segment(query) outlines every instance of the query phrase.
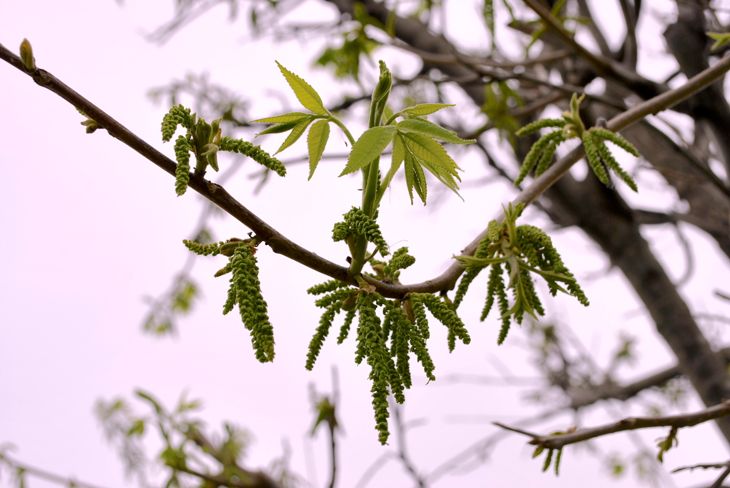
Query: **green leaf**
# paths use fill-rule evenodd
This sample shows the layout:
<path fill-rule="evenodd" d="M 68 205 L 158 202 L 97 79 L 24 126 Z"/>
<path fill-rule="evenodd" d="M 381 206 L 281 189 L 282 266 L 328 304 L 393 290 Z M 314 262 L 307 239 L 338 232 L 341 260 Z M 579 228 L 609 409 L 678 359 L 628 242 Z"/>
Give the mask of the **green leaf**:
<path fill-rule="evenodd" d="M 298 120 L 290 121 L 282 123 L 272 125 L 261 131 L 256 134 L 256 137 L 266 134 L 282 133 L 287 131 L 291 129 L 303 120 L 298 118 Z"/>
<path fill-rule="evenodd" d="M 413 189 L 415 188 L 416 192 L 425 206 L 426 203 L 427 193 L 427 184 L 424 172 L 420 164 L 412 156 L 409 152 L 405 152 L 404 167 L 407 187 L 411 203 L 413 203 Z"/>
<path fill-rule="evenodd" d="M 395 126 L 376 126 L 365 131 L 355 143 L 353 146 L 346 165 L 340 176 L 352 173 L 370 164 L 379 156 L 392 140 L 396 130 Z"/>
<path fill-rule="evenodd" d="M 145 390 L 138 389 L 133 393 L 139 398 L 149 403 L 158 414 L 161 414 L 163 411 L 161 404 L 154 396 Z"/>
<path fill-rule="evenodd" d="M 139 436 L 143 435 L 145 430 L 145 423 L 144 419 L 136 419 L 128 429 L 126 434 L 128 437 Z"/>
<path fill-rule="evenodd" d="M 424 119 L 416 118 L 410 118 L 397 123 L 398 131 L 405 134 L 417 134 L 438 140 L 455 144 L 470 144 L 476 141 L 473 139 L 462 139 L 454 132 L 437 125 Z"/>
<path fill-rule="evenodd" d="M 275 116 L 258 119 L 251 121 L 251 123 L 278 124 L 290 122 L 297 122 L 303 118 L 307 117 L 311 117 L 311 115 L 306 113 L 300 112 L 291 112 Z"/>
<path fill-rule="evenodd" d="M 295 95 L 298 99 L 302 106 L 317 114 L 324 115 L 329 114 L 324 105 L 320 96 L 313 87 L 300 77 L 287 69 L 277 61 L 276 63 Z"/>
<path fill-rule="evenodd" d="M 707 32 L 707 35 L 715 41 L 711 48 L 711 52 L 721 48 L 730 43 L 730 33 L 712 32 Z"/>
<path fill-rule="evenodd" d="M 308 134 L 309 168 L 310 169 L 308 179 L 311 179 L 321 158 L 328 140 L 330 132 L 329 124 L 329 120 L 320 120 L 312 124 Z"/>
<path fill-rule="evenodd" d="M 398 113 L 411 116 L 422 116 L 431 114 L 448 107 L 453 107 L 455 104 L 435 103 L 424 103 L 407 107 L 403 109 Z"/>
<path fill-rule="evenodd" d="M 396 135 L 393 141 L 393 147 L 391 161 L 391 166 L 381 182 L 378 194 L 377 201 L 380 201 L 385 192 L 389 186 L 394 176 L 403 162 L 405 155 L 404 147 L 401 136 Z"/>
<path fill-rule="evenodd" d="M 295 124 L 290 133 L 279 148 L 274 154 L 278 154 L 293 144 L 299 139 L 313 119 L 311 118 L 306 118 Z"/>
<path fill-rule="evenodd" d="M 433 140 L 416 134 L 409 134 L 403 138 L 405 143 L 406 151 L 441 182 L 449 188 L 458 194 L 458 166 L 448 154 L 442 146 Z"/>
<path fill-rule="evenodd" d="M 187 461 L 186 456 L 184 451 L 180 448 L 176 449 L 171 446 L 167 446 L 166 448 L 162 450 L 159 456 L 160 459 L 165 465 L 175 469 L 185 468 Z"/>

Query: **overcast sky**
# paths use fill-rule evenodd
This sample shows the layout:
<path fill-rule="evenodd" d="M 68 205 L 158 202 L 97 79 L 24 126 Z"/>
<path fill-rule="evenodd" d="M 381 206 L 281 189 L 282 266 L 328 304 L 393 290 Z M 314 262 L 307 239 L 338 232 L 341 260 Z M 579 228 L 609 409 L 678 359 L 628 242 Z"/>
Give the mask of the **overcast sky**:
<path fill-rule="evenodd" d="M 4 63 L 0 65 L 0 165 L 6 182 L 0 195 L 0 270 L 0 443 L 14 444 L 13 457 L 54 472 L 109 487 L 126 485 L 122 465 L 93 415 L 94 402 L 146 388 L 171 405 L 183 391 L 205 400 L 202 415 L 215 430 L 225 418 L 253 432 L 248 467 L 263 467 L 289 447 L 292 469 L 319 487 L 325 483 L 328 470 L 324 432 L 312 440 L 307 434 L 313 421 L 308 385 L 323 393 L 331 390 L 331 368 L 337 366 L 341 398 L 340 415 L 344 429 L 340 457 L 341 487 L 353 486 L 384 451 L 374 431 L 366 366 L 355 367 L 353 340 L 339 346 L 329 339 L 313 372 L 303 369 L 307 345 L 319 317 L 305 288 L 324 279 L 260 246 L 261 279 L 276 333 L 277 360 L 272 364 L 258 364 L 253 355 L 248 334 L 235 315 L 221 316 L 227 282 L 211 276 L 223 264 L 214 258 L 199 258 L 193 273 L 204 294 L 192 315 L 179 321 L 179 334 L 173 339 L 155 339 L 140 332 L 148 308 L 142 297 L 163 293 L 188 256 L 180 241 L 194 230 L 202 205 L 193 191 L 177 198 L 171 177 L 101 130 L 87 136 L 75 109 L 57 96 L 34 85 L 28 77 Z M 274 58 L 311 81 L 330 102 L 344 90 L 324 71 L 310 68 L 322 42 L 274 44 L 270 39 L 251 41 L 242 21 L 229 25 L 225 9 L 214 10 L 162 45 L 152 44 L 142 36 L 170 17 L 172 2 L 102 1 L 0 0 L 0 43 L 14 50 L 26 36 L 34 47 L 37 62 L 152 144 L 172 156 L 172 147 L 161 143 L 158 125 L 167 108 L 148 99 L 148 90 L 190 73 L 209 73 L 211 79 L 256 100 L 249 111 L 256 118 L 297 107 L 274 63 Z M 537 413 L 543 406 L 524 400 L 531 389 L 513 385 L 477 386 L 444 382 L 427 385 L 419 374 L 405 404 L 406 419 L 422 421 L 408 433 L 415 464 L 426 473 L 496 430 L 491 421 L 513 422 Z M 549 302 L 550 318 L 570 325 L 599 363 L 605 364 L 616 344 L 615 333 L 622 329 L 639 338 L 641 359 L 625 375 L 630 378 L 672 363 L 633 296 L 592 245 L 577 232 L 560 231 L 553 238 L 591 297 L 592 307 L 583 311 L 564 296 Z M 345 260 L 344 248 L 329 241 L 330 226 L 358 199 L 358 178 L 337 178 L 342 161 L 324 163 L 310 183 L 303 164 L 254 195 L 253 165 L 247 162 L 227 187 L 240 200 L 290 238 L 339 263 Z M 435 276 L 486 223 L 514 191 L 498 182 L 464 192 L 464 202 L 448 193 L 433 211 L 410 205 L 400 185 L 387 197 L 382 210 L 384 233 L 393 246 L 408 245 L 419 260 L 407 282 Z M 560 478 L 541 473 L 522 437 L 509 436 L 477 468 L 443 478 L 433 486 L 584 486 L 588 477 L 593 487 L 640 486 L 634 477 L 611 481 L 606 467 L 581 448 L 570 448 L 565 454 Z M 431 344 L 439 378 L 458 373 L 500 376 L 499 363 L 515 376 L 536 377 L 524 347 L 526 336 L 515 330 L 505 346 L 496 347 L 497 321 L 477 322 L 483 284 L 470 293 L 465 312 L 474 342 L 448 355 L 443 332 L 436 328 Z M 710 293 L 723 284 L 712 244 L 689 229 L 697 259 L 695 276 L 684 291 L 697 311 L 723 311 Z M 679 448 L 667 455 L 668 466 L 727 459 L 727 452 L 710 426 L 681 431 Z M 669 258 L 671 275 L 680 276 L 685 265 L 671 231 L 651 232 L 655 248 Z M 410 486 L 400 465 L 391 461 L 376 476 L 370 486 Z M 458 160 L 468 181 L 490 176 L 475 153 Z M 219 217 L 212 222 L 216 237 L 245 237 L 248 229 Z M 632 441 L 620 437 L 597 445 L 603 453 L 632 448 Z M 292 14 L 300 18 L 334 16 L 331 9 L 312 8 Z M 602 421 L 617 412 L 599 408 L 589 410 L 585 423 Z M 461 33 L 479 32 L 478 16 L 460 19 Z M 383 54 L 398 72 L 414 64 L 387 51 Z M 672 475 L 680 486 L 698 482 L 706 474 Z M 545 428 L 567 428 L 573 420 L 560 416 Z M 342 136 L 335 135 L 327 151 L 344 152 Z M 663 430 L 641 436 L 650 450 Z M 264 147 L 274 151 L 279 139 L 264 139 Z M 537 213 L 529 212 L 532 222 L 547 224 Z M 1 473 L 0 486 L 11 486 L 6 472 Z M 657 197 L 648 179 L 647 198 Z M 47 486 L 32 478 L 31 486 Z M 291 154 L 303 153 L 301 143 Z M 480 45 L 474 35 L 467 43 Z"/>

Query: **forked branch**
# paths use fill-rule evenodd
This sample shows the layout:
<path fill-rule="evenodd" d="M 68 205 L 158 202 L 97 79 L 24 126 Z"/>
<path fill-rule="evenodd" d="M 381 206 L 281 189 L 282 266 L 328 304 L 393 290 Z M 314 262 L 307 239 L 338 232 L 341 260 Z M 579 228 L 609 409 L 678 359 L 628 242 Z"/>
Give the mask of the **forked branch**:
<path fill-rule="evenodd" d="M 258 239 L 270 246 L 272 250 L 325 275 L 346 282 L 355 284 L 346 268 L 321 257 L 287 238 L 229 194 L 223 187 L 192 174 L 189 186 L 252 230 Z M 0 44 L 0 58 L 31 77 L 39 85 L 54 92 L 70 103 L 107 132 L 171 175 L 175 175 L 176 163 L 158 151 L 97 106 L 47 71 L 36 67 L 28 68 L 18 56 Z M 612 118 L 607 124 L 607 130 L 620 131 L 651 115 L 672 107 L 712 84 L 730 69 L 730 56 L 726 55 L 721 60 L 675 89 L 665 92 L 638 105 Z M 462 265 L 455 260 L 444 273 L 432 279 L 417 284 L 400 284 L 384 283 L 366 275 L 366 279 L 383 297 L 400 298 L 409 293 L 432 293 L 451 289 L 463 271 Z M 584 155 L 580 146 L 562 158 L 515 197 L 511 204 L 530 204 L 566 173 Z M 461 255 L 472 255 L 486 234 L 486 228 L 462 250 Z"/>

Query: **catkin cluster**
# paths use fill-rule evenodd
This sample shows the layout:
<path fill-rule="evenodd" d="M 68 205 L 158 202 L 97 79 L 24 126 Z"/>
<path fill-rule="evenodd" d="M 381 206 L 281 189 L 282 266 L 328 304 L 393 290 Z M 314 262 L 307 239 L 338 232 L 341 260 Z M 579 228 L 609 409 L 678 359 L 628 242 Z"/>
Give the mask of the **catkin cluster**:
<path fill-rule="evenodd" d="M 163 118 L 161 128 L 163 141 L 167 142 L 173 137 L 178 127 L 183 127 L 187 132 L 183 135 L 179 135 L 175 142 L 174 149 L 177 165 L 175 175 L 175 190 L 178 195 L 182 195 L 186 192 L 190 179 L 190 154 L 194 154 L 196 163 L 194 169 L 195 175 L 204 175 L 208 167 L 216 171 L 219 170 L 217 155 L 221 151 L 239 153 L 249 157 L 283 177 L 286 173 L 286 169 L 281 162 L 267 153 L 261 148 L 246 141 L 221 136 L 220 120 L 215 120 L 209 123 L 181 105 L 175 105 Z"/>
<path fill-rule="evenodd" d="M 510 206 L 505 211 L 505 216 L 503 222 L 493 221 L 489 224 L 486 237 L 481 241 L 473 256 L 462 256 L 458 257 L 465 270 L 455 292 L 454 309 L 462 302 L 469 287 L 476 277 L 486 268 L 490 268 L 487 284 L 487 294 L 480 319 L 485 320 L 496 302 L 502 324 L 498 338 L 498 344 L 504 343 L 513 320 L 520 324 L 526 314 L 537 317 L 545 314 L 544 308 L 536 291 L 533 275 L 539 275 L 545 280 L 552 296 L 559 291 L 573 296 L 584 306 L 588 306 L 588 300 L 574 276 L 564 264 L 550 237 L 537 227 L 530 225 L 517 226 L 515 222 L 522 210 L 522 206 L 515 208 Z M 512 290 L 512 305 L 508 296 L 508 289 Z"/>
<path fill-rule="evenodd" d="M 332 237 L 335 242 L 344 241 L 348 242 L 350 238 L 361 237 L 374 244 L 378 252 L 383 256 L 387 256 L 389 253 L 388 246 L 376 221 L 360 209 L 356 207 L 354 207 L 344 215 L 344 220 L 335 224 L 332 233 Z"/>
<path fill-rule="evenodd" d="M 544 128 L 552 128 L 557 129 L 543 135 L 534 143 L 523 162 L 515 184 L 520 184 L 528 174 L 534 170 L 535 176 L 539 176 L 547 170 L 552 163 L 557 149 L 560 144 L 572 138 L 577 138 L 581 140 L 589 166 L 599 181 L 607 186 L 612 187 L 609 171 L 613 172 L 634 191 L 639 191 L 636 183 L 632 177 L 620 166 L 606 145 L 607 140 L 635 157 L 639 157 L 639 152 L 631 143 L 620 135 L 604 128 L 598 127 L 593 127 L 586 129 L 580 117 L 579 108 L 584 96 L 573 95 L 570 104 L 571 110 L 564 113 L 562 119 L 550 118 L 538 120 L 527 125 L 516 132 L 519 137 L 534 133 Z"/>
<path fill-rule="evenodd" d="M 203 244 L 188 240 L 182 241 L 188 249 L 198 255 L 211 256 L 222 254 L 229 258 L 228 263 L 216 273 L 216 277 L 231 273 L 227 297 L 223 310 L 223 315 L 228 314 L 234 307 L 238 306 L 242 322 L 251 335 L 252 343 L 256 358 L 262 362 L 269 362 L 274 360 L 274 340 L 273 327 L 270 322 L 266 301 L 263 297 L 259 277 L 259 269 L 255 255 L 256 247 L 255 239 L 242 240 L 238 239 L 232 239 L 228 241 L 208 244 Z"/>
<path fill-rule="evenodd" d="M 363 285 L 359 288 L 337 280 L 331 280 L 309 288 L 308 293 L 318 296 L 315 306 L 324 309 L 317 328 L 310 342 L 306 360 L 306 369 L 312 369 L 338 314 L 344 313 L 344 319 L 336 342 L 341 343 L 348 337 L 352 324 L 356 322 L 356 363 L 366 362 L 370 367 L 371 392 L 376 426 L 381 444 L 385 443 L 389 435 L 387 422 L 389 415 L 387 398 L 390 393 L 399 404 L 405 400 L 404 392 L 414 384 L 410 368 L 411 352 L 421 366 L 428 381 L 435 380 L 434 372 L 435 367 L 427 346 L 430 334 L 427 312 L 447 327 L 449 351 L 453 350 L 457 339 L 466 344 L 470 343 L 470 337 L 463 323 L 447 300 L 435 295 L 422 293 L 409 295 L 401 300 L 387 299 Z M 379 273 L 397 281 L 398 272 L 414 263 L 414 258 L 408 254 L 405 247 L 395 252 L 391 260 L 386 263 L 376 263 Z"/>

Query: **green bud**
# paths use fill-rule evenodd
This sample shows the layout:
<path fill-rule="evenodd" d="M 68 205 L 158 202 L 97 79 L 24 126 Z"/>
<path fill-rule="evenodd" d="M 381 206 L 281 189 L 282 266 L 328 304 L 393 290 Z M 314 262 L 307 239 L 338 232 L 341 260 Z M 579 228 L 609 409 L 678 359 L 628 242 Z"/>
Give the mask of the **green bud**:
<path fill-rule="evenodd" d="M 23 39 L 20 45 L 20 56 L 23 64 L 27 70 L 35 70 L 36 68 L 35 59 L 33 53 L 32 47 L 30 43 L 27 39 Z"/>
<path fill-rule="evenodd" d="M 374 90 L 371 103 L 370 122 L 371 127 L 379 125 L 392 87 L 392 77 L 391 73 L 384 62 L 379 60 L 380 74 L 379 80 Z"/>

